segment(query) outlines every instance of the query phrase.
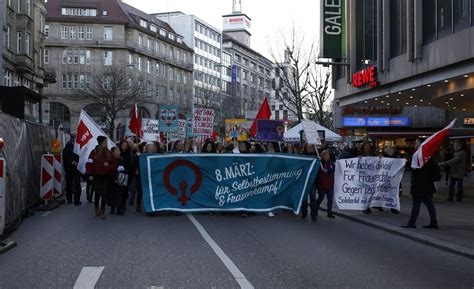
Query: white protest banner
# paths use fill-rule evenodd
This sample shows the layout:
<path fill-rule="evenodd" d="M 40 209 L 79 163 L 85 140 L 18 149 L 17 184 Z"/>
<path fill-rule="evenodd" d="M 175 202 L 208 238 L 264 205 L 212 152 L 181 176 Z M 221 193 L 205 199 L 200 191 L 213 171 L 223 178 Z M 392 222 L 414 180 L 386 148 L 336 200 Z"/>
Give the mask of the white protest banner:
<path fill-rule="evenodd" d="M 307 143 L 317 145 L 321 145 L 321 142 L 317 127 L 315 122 L 311 121 L 308 121 L 304 120 L 303 122 L 302 120 L 303 128 L 304 132 Z"/>
<path fill-rule="evenodd" d="M 178 122 L 178 130 L 176 131 L 169 132 L 168 135 L 169 141 L 173 141 L 171 142 L 178 141 L 178 140 L 184 142 L 186 137 L 186 127 L 187 121 L 182 119 L 179 119 Z"/>
<path fill-rule="evenodd" d="M 214 116 L 215 114 L 213 109 L 197 108 L 196 107 L 193 111 L 193 121 L 192 134 L 196 136 L 210 136 L 213 134 L 214 120 Z"/>
<path fill-rule="evenodd" d="M 144 118 L 146 119 L 142 119 L 142 127 L 143 135 L 142 140 L 151 142 L 155 141 L 159 142 L 160 140 L 159 120 L 155 119 L 148 119 Z M 132 132 L 131 132 L 128 126 L 129 122 L 130 124 L 130 119 L 127 119 L 127 123 L 126 127 L 125 136 L 134 136 L 136 135 Z"/>
<path fill-rule="evenodd" d="M 5 206 L 5 201 L 6 181 L 6 166 L 5 159 L 1 158 L 0 159 L 0 236 L 2 235 L 4 230 L 5 224 L 6 213 Z"/>
<path fill-rule="evenodd" d="M 335 200 L 339 209 L 350 210 L 364 210 L 371 207 L 382 207 L 400 210 L 399 191 L 400 183 L 404 172 L 406 160 L 402 159 L 371 157 L 363 157 L 357 158 L 338 160 L 336 164 L 334 190 Z"/>

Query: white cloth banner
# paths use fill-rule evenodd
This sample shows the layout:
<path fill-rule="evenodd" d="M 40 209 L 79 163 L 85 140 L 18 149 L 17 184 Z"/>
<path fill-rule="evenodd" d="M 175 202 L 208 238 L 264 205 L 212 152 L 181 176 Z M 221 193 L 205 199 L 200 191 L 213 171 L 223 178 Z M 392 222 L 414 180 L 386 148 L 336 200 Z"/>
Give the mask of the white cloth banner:
<path fill-rule="evenodd" d="M 336 203 L 339 209 L 350 210 L 364 210 L 371 207 L 382 207 L 400 210 L 399 190 L 405 167 L 406 160 L 402 159 L 371 157 L 356 158 L 339 160 L 336 163 L 334 193 Z"/>
<path fill-rule="evenodd" d="M 86 174 L 86 164 L 89 158 L 90 154 L 95 148 L 97 145 L 97 136 L 103 136 L 107 137 L 108 143 L 108 148 L 112 149 L 115 145 L 108 137 L 92 119 L 85 111 L 81 111 L 81 112 L 77 129 L 77 134 L 75 143 L 74 148 L 74 153 L 79 156 L 79 162 L 77 168 L 82 174 Z"/>

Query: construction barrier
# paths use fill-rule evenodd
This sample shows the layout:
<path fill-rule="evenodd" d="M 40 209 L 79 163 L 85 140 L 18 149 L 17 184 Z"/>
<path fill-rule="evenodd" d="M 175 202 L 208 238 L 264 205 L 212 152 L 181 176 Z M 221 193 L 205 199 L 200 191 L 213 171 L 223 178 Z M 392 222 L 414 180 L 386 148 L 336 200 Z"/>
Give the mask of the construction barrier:
<path fill-rule="evenodd" d="M 54 183 L 53 188 L 54 186 L 53 197 L 56 197 L 54 198 L 61 196 L 63 191 L 63 175 L 64 177 L 62 162 L 62 155 L 60 154 L 54 154 L 53 164 L 54 170 Z"/>
<path fill-rule="evenodd" d="M 6 194 L 6 164 L 5 159 L 1 158 L 0 159 L 0 236 L 2 235 L 4 230 L 6 221 L 5 222 L 6 215 L 5 204 L 6 204 L 5 200 Z"/>
<path fill-rule="evenodd" d="M 54 165 L 54 155 L 46 154 L 41 156 L 41 167 L 40 194 L 40 198 L 45 201 L 52 200 L 54 193 L 55 174 Z"/>

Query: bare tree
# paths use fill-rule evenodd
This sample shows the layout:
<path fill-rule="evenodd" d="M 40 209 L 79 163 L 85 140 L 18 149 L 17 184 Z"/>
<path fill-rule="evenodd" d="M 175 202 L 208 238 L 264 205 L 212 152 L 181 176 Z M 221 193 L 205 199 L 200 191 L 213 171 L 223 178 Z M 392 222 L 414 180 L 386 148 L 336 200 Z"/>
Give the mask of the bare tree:
<path fill-rule="evenodd" d="M 316 63 L 316 50 L 313 42 L 305 40 L 304 37 L 298 34 L 298 30 L 293 26 L 289 33 L 280 32 L 280 36 L 281 42 L 276 44 L 276 48 L 272 47 L 270 52 L 277 68 L 280 74 L 275 76 L 280 80 L 275 85 L 276 89 L 286 90 L 287 93 L 277 93 L 276 97 L 284 106 L 289 111 L 296 115 L 300 121 L 307 117 L 318 122 L 325 127 L 332 123 L 332 114 L 328 105 L 331 95 L 331 89 L 330 84 L 331 76 L 330 72 L 323 71 Z"/>
<path fill-rule="evenodd" d="M 121 112 L 131 108 L 132 104 L 142 99 L 146 99 L 145 93 L 143 89 L 144 84 L 140 84 L 137 79 L 128 78 L 125 66 L 112 65 L 110 66 L 105 66 L 100 70 L 92 74 L 90 82 L 81 92 L 81 96 L 89 103 L 93 104 L 94 114 L 103 114 L 105 122 L 109 130 L 109 136 L 114 140 L 114 135 L 115 121 Z"/>
<path fill-rule="evenodd" d="M 306 100 L 305 106 L 308 118 L 317 122 L 321 125 L 325 127 L 331 128 L 332 126 L 333 115 L 332 112 L 332 107 L 328 105 L 331 98 L 332 97 L 330 84 L 331 80 L 331 74 L 327 71 L 325 72 L 319 67 L 315 65 L 312 70 L 310 74 L 311 79 L 308 84 L 309 88 L 309 94 Z"/>
<path fill-rule="evenodd" d="M 311 78 L 310 72 L 315 61 L 314 54 L 314 47 L 312 44 L 307 48 L 304 37 L 299 36 L 295 27 L 293 26 L 288 36 L 284 32 L 280 32 L 281 43 L 277 44 L 277 48 L 271 48 L 270 52 L 275 64 L 279 71 L 279 76 L 280 83 L 276 83 L 276 88 L 283 88 L 287 89 L 289 93 L 285 94 L 278 94 L 277 99 L 283 104 L 286 109 L 296 115 L 300 122 L 304 119 L 305 106 L 309 95 L 309 85 Z M 280 53 L 284 53 L 283 57 Z"/>

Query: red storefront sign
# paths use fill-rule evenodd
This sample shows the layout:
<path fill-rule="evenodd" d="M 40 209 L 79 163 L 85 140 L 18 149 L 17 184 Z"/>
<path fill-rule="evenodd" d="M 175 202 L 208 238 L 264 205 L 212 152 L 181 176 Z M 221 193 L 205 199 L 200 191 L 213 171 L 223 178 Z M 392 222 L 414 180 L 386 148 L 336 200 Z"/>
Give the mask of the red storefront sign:
<path fill-rule="evenodd" d="M 352 86 L 358 88 L 366 85 L 370 88 L 378 86 L 377 75 L 377 67 L 373 66 L 356 72 L 352 75 Z"/>

